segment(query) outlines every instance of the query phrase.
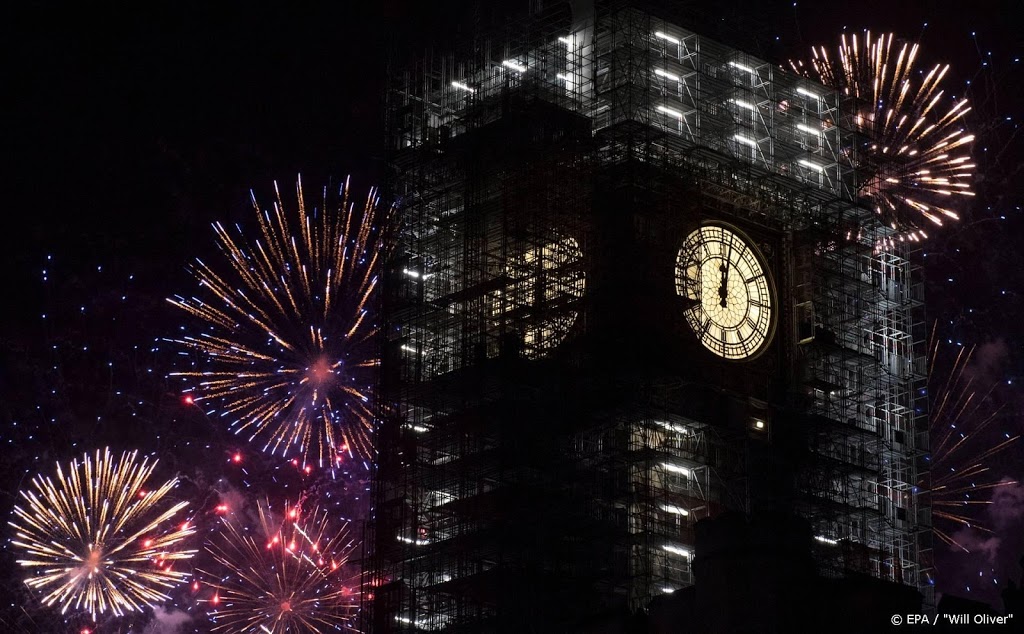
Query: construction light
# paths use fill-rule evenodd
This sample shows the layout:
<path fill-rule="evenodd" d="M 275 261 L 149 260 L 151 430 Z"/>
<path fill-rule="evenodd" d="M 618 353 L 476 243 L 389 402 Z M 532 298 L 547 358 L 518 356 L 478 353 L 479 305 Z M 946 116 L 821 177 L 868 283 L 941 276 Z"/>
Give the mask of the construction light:
<path fill-rule="evenodd" d="M 820 165 L 804 159 L 801 159 L 797 161 L 801 165 L 820 172 L 824 172 L 825 168 Z"/>
<path fill-rule="evenodd" d="M 661 466 L 670 472 L 684 475 L 688 477 L 691 475 L 691 470 L 685 467 L 663 462 Z"/>
<path fill-rule="evenodd" d="M 681 434 L 685 434 L 691 432 L 688 428 L 682 425 L 669 422 L 665 421 L 655 421 L 658 425 L 668 430 Z"/>
<path fill-rule="evenodd" d="M 662 549 L 670 553 L 684 557 L 690 557 L 690 551 L 684 548 L 679 547 L 671 544 L 662 545 Z"/>
<path fill-rule="evenodd" d="M 658 38 L 677 45 L 681 43 L 680 40 L 665 33 L 660 31 L 655 31 L 654 36 Z"/>
<path fill-rule="evenodd" d="M 656 107 L 657 111 L 668 115 L 680 120 L 683 119 L 683 113 L 679 111 L 665 106 L 660 105 Z"/>
<path fill-rule="evenodd" d="M 727 63 L 733 67 L 739 70 L 747 72 L 751 74 L 757 74 L 754 68 L 735 62 L 731 61 Z"/>
<path fill-rule="evenodd" d="M 688 516 L 689 514 L 688 510 L 675 505 L 665 504 L 660 505 L 661 510 L 674 514 L 684 516 Z"/>
<path fill-rule="evenodd" d="M 663 77 L 672 81 L 680 81 L 680 77 L 677 75 L 668 72 L 661 69 L 655 69 L 654 74 L 658 76 Z"/>
<path fill-rule="evenodd" d="M 758 147 L 757 141 L 739 134 L 733 135 L 733 139 L 748 146 L 756 148 Z"/>
<path fill-rule="evenodd" d="M 821 129 L 816 129 L 806 125 L 802 124 L 797 124 L 796 128 L 806 133 L 813 134 L 818 136 L 822 136 L 825 132 Z"/>

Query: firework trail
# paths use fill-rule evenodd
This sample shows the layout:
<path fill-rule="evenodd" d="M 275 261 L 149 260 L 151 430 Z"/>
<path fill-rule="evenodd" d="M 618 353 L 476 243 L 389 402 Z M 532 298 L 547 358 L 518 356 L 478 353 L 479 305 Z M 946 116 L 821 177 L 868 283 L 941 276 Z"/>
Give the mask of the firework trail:
<path fill-rule="evenodd" d="M 55 480 L 38 474 L 32 481 L 32 489 L 20 492 L 24 505 L 15 506 L 11 522 L 15 535 L 11 542 L 18 552 L 18 563 L 33 573 L 24 583 L 43 594 L 43 604 L 60 607 L 63 614 L 70 609 L 88 611 L 95 621 L 97 615 L 110 612 L 118 616 L 170 598 L 165 592 L 187 578 L 190 573 L 173 569 L 176 562 L 192 558 L 196 550 L 181 550 L 182 542 L 195 531 L 188 521 L 172 526 L 169 520 L 187 507 L 186 501 L 171 505 L 164 500 L 178 482 L 175 478 L 151 490 L 144 487 L 158 461 L 137 460 L 137 452 L 124 453 L 116 460 L 108 448 L 72 461 L 65 469 L 58 462 Z"/>
<path fill-rule="evenodd" d="M 256 239 L 248 241 L 239 228 L 236 236 L 218 222 L 213 226 L 227 266 L 217 268 L 198 259 L 191 269 L 207 297 L 174 297 L 167 301 L 190 314 L 201 327 L 197 333 L 170 340 L 199 355 L 208 368 L 173 373 L 197 382 L 189 395 L 198 403 L 209 403 L 209 413 L 227 418 L 233 431 L 259 444 L 264 451 L 285 456 L 297 454 L 322 466 L 335 466 L 343 453 L 367 455 L 372 417 L 370 400 L 378 359 L 375 341 L 378 329 L 372 314 L 381 268 L 386 256 L 392 209 L 380 210 L 374 189 L 361 208 L 350 202 L 347 180 L 335 198 L 325 187 L 320 208 L 308 209 L 299 180 L 295 210 L 288 212 L 275 183 L 276 201 L 272 208 L 262 210 L 252 196 L 260 228 Z"/>
<path fill-rule="evenodd" d="M 861 134 L 853 153 L 860 177 L 860 193 L 889 226 L 897 231 L 897 239 L 917 241 L 927 237 L 926 229 L 959 218 L 953 199 L 974 195 L 971 186 L 974 165 L 971 158 L 971 145 L 975 137 L 964 129 L 964 117 L 970 110 L 967 100 L 944 99 L 943 81 L 950 66 L 937 65 L 922 76 L 917 64 L 919 45 L 898 42 L 892 33 L 873 38 L 869 31 L 859 37 L 842 35 L 838 49 L 831 51 L 825 47 L 812 47 L 811 63 L 790 62 L 794 70 L 854 98 L 854 111 L 844 114 L 852 118 L 853 128 Z"/>
<path fill-rule="evenodd" d="M 992 532 L 978 523 L 976 510 L 990 504 L 992 500 L 979 497 L 994 488 L 1017 484 L 1013 481 L 1001 480 L 993 475 L 987 461 L 1007 448 L 1019 439 L 1019 435 L 1004 434 L 994 443 L 978 442 L 984 437 L 980 434 L 999 418 L 1002 409 L 992 404 L 993 385 L 979 391 L 974 384 L 974 378 L 967 372 L 975 347 L 960 349 L 948 375 L 938 375 L 934 369 L 939 355 L 938 340 L 933 329 L 930 356 L 929 381 L 931 452 L 930 485 L 921 488 L 924 493 L 930 496 L 933 516 L 936 520 L 934 530 L 942 541 L 965 552 L 970 551 L 950 534 L 957 527 L 967 527 L 986 532 Z"/>
<path fill-rule="evenodd" d="M 206 548 L 222 569 L 217 573 L 203 572 L 215 594 L 208 600 L 215 631 L 231 633 L 264 632 L 272 634 L 306 632 L 313 633 L 334 630 L 352 631 L 351 622 L 359 603 L 358 581 L 352 581 L 346 563 L 356 544 L 348 538 L 347 524 L 337 531 L 332 528 L 327 511 L 315 508 L 305 513 L 300 506 L 285 507 L 283 517 L 275 518 L 266 502 L 258 505 L 259 530 L 253 532 L 234 518 L 225 518 L 221 532 Z"/>

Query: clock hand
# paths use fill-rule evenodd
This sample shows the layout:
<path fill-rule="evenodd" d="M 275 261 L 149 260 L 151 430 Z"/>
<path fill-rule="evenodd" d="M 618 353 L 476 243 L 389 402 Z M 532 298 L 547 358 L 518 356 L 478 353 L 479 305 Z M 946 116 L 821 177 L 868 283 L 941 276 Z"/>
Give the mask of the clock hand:
<path fill-rule="evenodd" d="M 728 242 L 728 255 L 721 266 L 722 277 L 721 284 L 719 289 L 720 305 L 723 308 L 727 308 L 727 287 L 729 268 L 729 263 L 731 262 L 732 246 L 732 242 L 731 238 Z"/>
<path fill-rule="evenodd" d="M 720 298 L 720 305 L 723 309 L 727 307 L 727 289 L 728 267 L 725 263 L 719 267 L 722 273 L 722 277 L 718 293 Z"/>

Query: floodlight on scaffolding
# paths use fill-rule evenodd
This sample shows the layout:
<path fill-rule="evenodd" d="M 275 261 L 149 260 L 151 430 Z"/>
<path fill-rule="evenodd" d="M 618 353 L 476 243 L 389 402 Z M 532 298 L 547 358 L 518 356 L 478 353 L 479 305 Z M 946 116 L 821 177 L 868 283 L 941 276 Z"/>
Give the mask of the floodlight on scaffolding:
<path fill-rule="evenodd" d="M 819 100 L 823 98 L 818 94 L 803 88 L 804 87 L 797 87 L 796 92 L 807 97 Z"/>
<path fill-rule="evenodd" d="M 736 99 L 730 99 L 731 102 L 738 106 L 752 111 L 756 110 L 756 106 L 754 104 L 744 100 Z"/>
<path fill-rule="evenodd" d="M 560 36 L 559 38 L 558 36 L 558 41 L 563 43 L 570 47 L 574 45 L 573 41 L 572 36 L 567 37 L 565 36 Z"/>
<path fill-rule="evenodd" d="M 417 349 L 411 346 L 402 344 L 400 347 L 402 350 L 414 353 L 417 353 L 418 351 Z"/>
<path fill-rule="evenodd" d="M 413 626 L 418 629 L 439 629 L 433 623 L 427 620 L 415 620 L 407 617 L 395 616 L 395 621 L 404 624 Z M 264 628 L 265 632 L 270 630 Z"/>
<path fill-rule="evenodd" d="M 736 134 L 732 137 L 736 141 L 754 148 L 756 148 L 759 146 L 755 140 L 740 134 Z"/>
<path fill-rule="evenodd" d="M 682 42 L 680 40 L 665 33 L 657 30 L 654 34 L 655 37 L 676 45 L 678 45 Z"/>
<path fill-rule="evenodd" d="M 668 72 L 661 69 L 655 69 L 654 74 L 658 76 L 663 77 L 672 81 L 680 81 L 681 78 L 677 75 Z"/>
<path fill-rule="evenodd" d="M 662 105 L 656 107 L 657 111 L 668 115 L 680 120 L 682 120 L 684 116 L 682 112 Z"/>
<path fill-rule="evenodd" d="M 799 159 L 798 163 L 803 166 L 814 170 L 818 172 L 824 172 L 825 170 L 824 166 L 818 164 L 808 160 L 804 159 Z"/>
<path fill-rule="evenodd" d="M 667 587 L 661 587 L 661 592 L 665 594 L 671 594 L 675 592 L 675 588 Z"/>
<path fill-rule="evenodd" d="M 569 76 L 563 73 L 557 73 L 556 76 L 557 79 L 562 80 L 567 82 L 571 79 L 570 78 Z"/>
<path fill-rule="evenodd" d="M 510 69 L 520 73 L 524 73 L 527 69 L 524 65 L 512 60 L 503 60 L 502 65 Z"/>
<path fill-rule="evenodd" d="M 836 545 L 840 542 L 838 540 L 826 537 L 822 535 L 817 535 L 813 538 L 817 541 L 830 545 Z"/>
<path fill-rule="evenodd" d="M 673 544 L 662 544 L 662 549 L 672 554 L 678 555 L 684 557 L 689 557 L 691 552 L 687 549 L 677 546 Z"/>
<path fill-rule="evenodd" d="M 683 516 L 689 516 L 689 511 L 677 505 L 665 504 L 660 505 L 661 510 L 665 511 L 672 514 Z"/>
<path fill-rule="evenodd" d="M 452 87 L 465 91 L 471 94 L 475 93 L 475 89 L 472 88 L 466 84 L 462 82 L 456 81 L 452 81 L 451 84 Z"/>
<path fill-rule="evenodd" d="M 739 70 L 747 72 L 753 75 L 756 75 L 756 70 L 749 66 L 736 62 L 731 61 L 727 63 L 733 67 Z"/>
<path fill-rule="evenodd" d="M 816 129 L 806 125 L 802 124 L 797 124 L 796 127 L 800 130 L 809 134 L 813 134 L 818 136 L 822 136 L 824 134 L 824 130 L 820 129 Z"/>
<path fill-rule="evenodd" d="M 691 471 L 689 468 L 677 465 L 670 463 L 664 462 L 660 464 L 666 471 L 679 474 L 684 475 L 688 477 L 691 475 Z"/>
<path fill-rule="evenodd" d="M 681 434 L 686 434 L 690 432 L 690 429 L 683 425 L 666 421 L 655 421 L 658 425 L 668 430 Z"/>

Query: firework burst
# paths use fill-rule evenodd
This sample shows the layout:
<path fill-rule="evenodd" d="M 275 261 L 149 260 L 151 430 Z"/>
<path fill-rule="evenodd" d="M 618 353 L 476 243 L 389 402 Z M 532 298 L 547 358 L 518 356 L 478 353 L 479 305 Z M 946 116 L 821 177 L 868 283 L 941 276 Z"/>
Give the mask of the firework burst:
<path fill-rule="evenodd" d="M 391 209 L 380 210 L 373 189 L 361 208 L 350 202 L 347 181 L 335 198 L 324 188 L 321 208 L 308 209 L 299 180 L 295 212 L 288 212 L 275 183 L 276 201 L 271 210 L 261 210 L 253 195 L 252 201 L 259 221 L 259 237 L 249 242 L 239 228 L 237 238 L 218 222 L 213 227 L 228 266 L 219 269 L 198 259 L 191 270 L 209 297 L 177 297 L 167 300 L 191 315 L 202 325 L 202 332 L 171 341 L 202 356 L 209 369 L 173 373 L 197 382 L 190 395 L 196 403 L 209 403 L 209 413 L 227 417 L 233 430 L 273 454 L 301 456 L 322 466 L 334 466 L 342 453 L 368 455 L 371 423 L 370 395 L 378 362 L 375 340 L 377 327 L 371 313 L 378 283 L 378 274 L 386 257 L 387 225 L 393 216 Z"/>
<path fill-rule="evenodd" d="M 355 543 L 348 538 L 347 525 L 338 530 L 333 530 L 326 510 L 314 509 L 306 512 L 299 506 L 285 507 L 283 517 L 275 518 L 267 504 L 258 504 L 259 530 L 251 531 L 234 518 L 225 518 L 222 531 L 207 547 L 212 557 L 223 568 L 218 574 L 204 573 L 214 593 L 209 602 L 215 631 L 232 633 L 263 632 L 271 634 L 336 630 L 352 631 L 351 621 L 359 602 L 358 582 L 352 582 L 348 570 L 347 561 Z"/>
<path fill-rule="evenodd" d="M 943 83 L 950 66 L 937 65 L 925 74 L 917 67 L 918 45 L 898 42 L 892 33 L 875 38 L 866 31 L 861 37 L 842 36 L 837 50 L 831 53 L 825 46 L 813 48 L 811 63 L 791 62 L 792 68 L 854 98 L 853 128 L 861 133 L 854 156 L 861 177 L 860 192 L 889 226 L 897 231 L 897 239 L 919 240 L 927 237 L 926 229 L 959 218 L 952 199 L 973 195 L 971 184 L 974 165 L 971 161 L 971 145 L 975 137 L 964 129 L 963 120 L 970 108 L 966 99 L 956 100 L 945 98 Z"/>
<path fill-rule="evenodd" d="M 991 434 L 981 434 L 1001 415 L 1001 408 L 992 404 L 993 385 L 980 391 L 975 385 L 975 380 L 968 370 L 975 348 L 961 348 L 954 359 L 949 375 L 938 375 L 935 370 L 939 353 L 939 343 L 933 330 L 930 357 L 929 377 L 931 452 L 930 484 L 922 491 L 930 496 L 933 516 L 936 520 L 934 530 L 941 540 L 953 547 L 969 553 L 968 549 L 951 535 L 954 529 L 963 527 L 992 532 L 978 522 L 978 510 L 992 503 L 986 494 L 995 488 L 1017 483 L 996 478 L 986 462 L 1019 440 L 1019 435 L 1003 434 L 994 443 L 985 441 Z"/>
<path fill-rule="evenodd" d="M 175 562 L 192 558 L 195 550 L 181 550 L 182 541 L 195 531 L 188 521 L 171 527 L 170 520 L 187 506 L 186 501 L 170 505 L 164 500 L 178 482 L 174 478 L 151 490 L 144 487 L 157 463 L 144 458 L 139 462 L 136 452 L 126 453 L 116 460 L 108 448 L 72 461 L 67 468 L 57 465 L 56 479 L 39 475 L 32 482 L 32 489 L 20 492 L 24 505 L 15 506 L 11 524 L 16 534 L 11 543 L 19 552 L 18 563 L 31 572 L 26 584 L 33 589 L 44 593 L 43 604 L 57 606 L 65 613 L 70 609 L 88 611 L 94 620 L 98 614 L 110 612 L 119 616 L 169 598 L 166 591 L 187 578 L 190 573 L 173 569 Z"/>

